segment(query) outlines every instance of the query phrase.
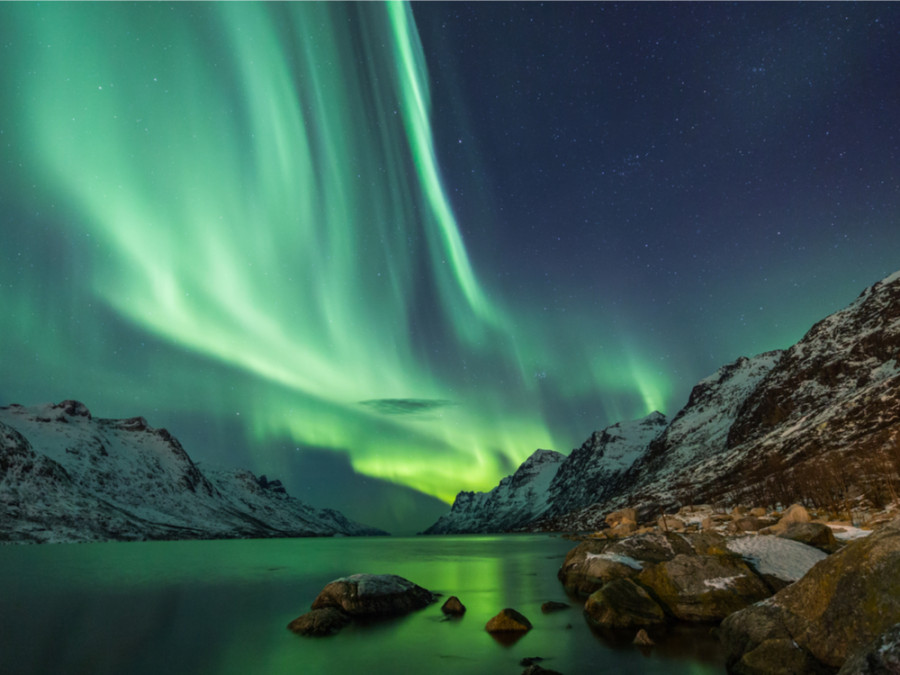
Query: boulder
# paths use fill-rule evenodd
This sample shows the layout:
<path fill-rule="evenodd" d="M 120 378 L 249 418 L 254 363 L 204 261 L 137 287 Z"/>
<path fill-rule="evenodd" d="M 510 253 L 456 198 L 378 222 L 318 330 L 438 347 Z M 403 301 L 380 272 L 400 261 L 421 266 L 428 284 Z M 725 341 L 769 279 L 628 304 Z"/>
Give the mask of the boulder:
<path fill-rule="evenodd" d="M 637 575 L 641 568 L 640 563 L 624 555 L 610 552 L 612 542 L 606 540 L 588 539 L 569 551 L 557 576 L 568 592 L 578 595 L 587 596 L 599 589 L 606 583 L 613 579 Z"/>
<path fill-rule="evenodd" d="M 897 624 L 864 648 L 858 651 L 845 662 L 837 675 L 895 675 L 900 672 L 900 624 Z"/>
<path fill-rule="evenodd" d="M 633 641 L 633 644 L 647 647 L 655 645 L 655 642 L 651 639 L 646 630 L 642 628 L 637 632 Z"/>
<path fill-rule="evenodd" d="M 336 607 L 327 607 L 310 611 L 291 621 L 287 628 L 298 634 L 309 636 L 327 636 L 338 632 L 351 620 L 349 615 Z"/>
<path fill-rule="evenodd" d="M 758 518 L 762 518 L 766 516 L 767 512 L 765 508 L 759 507 L 755 507 L 757 508 L 753 508 L 749 511 L 749 515 Z"/>
<path fill-rule="evenodd" d="M 452 596 L 442 605 L 441 609 L 443 613 L 449 615 L 460 616 L 464 614 L 466 610 L 465 606 L 461 602 L 456 596 Z"/>
<path fill-rule="evenodd" d="M 735 519 L 732 524 L 731 529 L 736 532 L 757 531 L 761 529 L 763 525 L 757 517 L 750 515 Z"/>
<path fill-rule="evenodd" d="M 671 560 L 646 568 L 638 577 L 640 583 L 652 590 L 661 603 L 677 618 L 687 621 L 719 621 L 734 612 L 769 596 L 772 591 L 749 567 L 742 559 L 732 555 L 681 555 Z"/>
<path fill-rule="evenodd" d="M 822 523 L 808 522 L 796 522 L 788 525 L 778 536 L 812 546 L 829 554 L 837 551 L 840 547 L 830 527 Z"/>
<path fill-rule="evenodd" d="M 311 605 L 312 609 L 335 607 L 354 617 L 372 617 L 398 615 L 422 608 L 435 601 L 436 597 L 429 591 L 400 576 L 390 575 L 357 574 L 347 577 L 338 579 L 326 585 Z"/>
<path fill-rule="evenodd" d="M 630 579 L 623 579 L 611 581 L 589 597 L 584 606 L 584 612 L 591 623 L 604 628 L 629 628 L 661 625 L 666 622 L 666 616 L 664 611 L 645 589 Z"/>
<path fill-rule="evenodd" d="M 570 608 L 570 605 L 566 603 L 555 601 L 549 601 L 543 603 L 541 607 L 541 611 L 545 614 L 565 610 Z"/>
<path fill-rule="evenodd" d="M 613 528 L 627 521 L 635 525 L 637 521 L 637 513 L 635 509 L 631 508 L 627 508 L 612 512 L 606 516 L 605 521 L 609 527 Z"/>
<path fill-rule="evenodd" d="M 810 522 L 811 518 L 806 508 L 798 504 L 794 504 L 787 509 L 783 514 L 776 525 L 771 528 L 777 533 L 784 531 L 790 525 L 794 523 L 801 523 Z"/>
<path fill-rule="evenodd" d="M 798 673 L 840 668 L 850 657 L 900 622 L 900 521 L 894 521 L 868 537 L 850 542 L 844 548 L 820 561 L 800 580 L 784 588 L 766 602 L 748 607 L 726 618 L 720 627 L 720 638 L 726 647 L 728 668 L 737 673 L 757 673 L 770 672 L 758 663 L 777 646 L 781 653 L 780 663 L 795 663 L 791 670 Z"/>
<path fill-rule="evenodd" d="M 605 552 L 644 562 L 655 563 L 673 559 L 677 555 L 683 553 L 689 554 L 694 552 L 688 539 L 675 533 L 651 532 L 652 533 L 638 534 L 613 543 Z"/>
<path fill-rule="evenodd" d="M 658 528 L 664 532 L 676 532 L 684 530 L 685 525 L 684 521 L 677 517 L 672 515 L 662 515 L 657 521 Z"/>
<path fill-rule="evenodd" d="M 506 608 L 488 621 L 484 628 L 488 633 L 526 632 L 533 627 L 529 620 L 523 615 L 516 610 L 511 608 Z"/>
<path fill-rule="evenodd" d="M 613 538 L 621 538 L 629 536 L 633 534 L 637 531 L 637 527 L 636 523 L 629 521 L 623 521 L 605 532 L 607 536 Z"/>

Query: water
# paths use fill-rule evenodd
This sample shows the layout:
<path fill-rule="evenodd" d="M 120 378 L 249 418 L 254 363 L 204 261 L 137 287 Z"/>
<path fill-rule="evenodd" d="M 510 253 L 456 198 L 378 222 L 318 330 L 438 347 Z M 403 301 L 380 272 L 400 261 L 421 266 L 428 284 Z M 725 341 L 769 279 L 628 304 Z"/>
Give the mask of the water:
<path fill-rule="evenodd" d="M 555 574 L 573 542 L 542 536 L 358 538 L 165 542 L 24 546 L 0 546 L 0 672 L 7 674 L 166 674 L 399 673 L 521 673 L 520 659 L 541 656 L 544 666 L 571 675 L 594 672 L 691 674 L 724 673 L 722 655 L 705 630 L 678 632 L 647 653 L 627 643 L 611 644 L 588 628 L 577 602 L 566 596 Z M 445 621 L 438 603 L 410 615 L 365 626 L 349 626 L 336 636 L 316 639 L 298 636 L 285 629 L 288 622 L 306 610 L 320 589 L 332 579 L 358 572 L 399 574 L 431 590 L 460 598 L 469 611 L 459 620 Z M 514 607 L 529 617 L 535 628 L 512 645 L 502 645 L 483 630 L 486 621 L 504 607 Z M 539 606 L 548 599 L 574 603 L 572 609 L 544 616 Z"/>

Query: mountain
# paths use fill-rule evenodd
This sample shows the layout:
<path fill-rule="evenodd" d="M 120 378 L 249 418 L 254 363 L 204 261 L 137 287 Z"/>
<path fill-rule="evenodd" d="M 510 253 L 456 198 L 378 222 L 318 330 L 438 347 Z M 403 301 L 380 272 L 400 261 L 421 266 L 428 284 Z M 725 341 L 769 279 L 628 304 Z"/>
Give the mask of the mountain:
<path fill-rule="evenodd" d="M 582 530 L 599 528 L 609 510 L 634 505 L 644 516 L 691 503 L 711 502 L 765 505 L 798 501 L 834 508 L 857 496 L 878 504 L 900 492 L 900 271 L 864 290 L 852 304 L 817 323 L 792 348 L 737 359 L 695 385 L 686 404 L 667 425 L 658 412 L 638 422 L 621 423 L 595 433 L 561 463 L 542 501 L 548 503 L 538 518 L 516 522 L 511 529 Z M 483 528 L 501 531 L 509 521 L 507 514 L 496 521 L 486 512 L 471 517 Z"/>
<path fill-rule="evenodd" d="M 530 522 L 545 512 L 548 506 L 547 498 L 549 485 L 566 456 L 554 451 L 538 449 L 510 476 L 503 478 L 497 487 L 487 493 L 462 491 L 458 494 L 449 512 L 426 530 L 423 534 L 446 534 L 507 531 L 524 522 Z"/>
<path fill-rule="evenodd" d="M 151 428 L 143 417 L 120 420 L 95 419 L 85 405 L 75 400 L 29 407 L 14 405 L 0 408 L 0 541 L 85 541 L 208 538 L 239 538 L 385 534 L 378 530 L 351 521 L 336 511 L 317 509 L 289 496 L 280 482 L 254 476 L 250 471 L 209 468 L 202 472 L 168 430 Z"/>

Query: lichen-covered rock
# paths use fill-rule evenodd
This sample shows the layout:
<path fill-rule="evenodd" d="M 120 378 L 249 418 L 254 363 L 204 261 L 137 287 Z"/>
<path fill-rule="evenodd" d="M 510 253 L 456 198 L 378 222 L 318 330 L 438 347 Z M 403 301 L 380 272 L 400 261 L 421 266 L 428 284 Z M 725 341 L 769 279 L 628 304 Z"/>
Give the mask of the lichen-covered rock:
<path fill-rule="evenodd" d="M 449 615 L 460 616 L 464 614 L 466 610 L 465 606 L 461 602 L 456 596 L 451 596 L 441 607 L 442 612 Z"/>
<path fill-rule="evenodd" d="M 312 604 L 312 609 L 331 607 L 338 607 L 351 616 L 388 616 L 402 614 L 425 607 L 436 599 L 431 592 L 402 577 L 395 575 L 356 574 L 348 577 L 338 579 L 326 585 Z"/>
<path fill-rule="evenodd" d="M 666 622 L 665 612 L 646 590 L 630 579 L 613 580 L 591 595 L 585 603 L 584 612 L 591 623 L 604 628 L 629 628 L 661 625 Z"/>
<path fill-rule="evenodd" d="M 634 576 L 641 570 L 641 563 L 631 558 L 611 551 L 612 543 L 607 540 L 589 539 L 581 543 L 568 553 L 558 573 L 558 577 L 568 592 L 585 597 L 598 590 L 609 581 L 618 578 Z"/>
<path fill-rule="evenodd" d="M 291 621 L 287 628 L 298 634 L 317 637 L 331 635 L 338 632 L 351 620 L 348 614 L 335 607 L 328 607 L 312 610 Z"/>
<path fill-rule="evenodd" d="M 858 651 L 844 663 L 838 675 L 895 675 L 900 672 L 900 623 L 898 623 L 864 648 Z"/>
<path fill-rule="evenodd" d="M 832 553 L 838 550 L 840 547 L 830 527 L 822 523 L 808 522 L 797 522 L 787 526 L 778 536 L 812 546 L 827 553 Z"/>
<path fill-rule="evenodd" d="M 489 620 L 485 626 L 485 630 L 490 633 L 519 633 L 526 632 L 533 627 L 529 620 L 523 615 L 516 610 L 511 608 L 505 608 L 495 616 Z"/>
<path fill-rule="evenodd" d="M 768 601 L 751 606 L 728 617 L 721 625 L 720 636 L 728 652 L 727 665 L 735 673 L 761 673 L 765 671 L 755 666 L 756 660 L 774 644 L 781 645 L 786 657 L 795 650 L 811 656 L 801 672 L 815 672 L 815 668 L 839 669 L 849 657 L 900 622 L 900 521 L 895 521 L 867 537 L 851 542 L 839 551 L 817 563 L 803 578 L 780 591 Z"/>
<path fill-rule="evenodd" d="M 743 560 L 731 555 L 678 555 L 673 560 L 663 562 L 642 571 L 638 578 L 641 583 L 653 591 L 656 596 L 675 617 L 688 621 L 719 621 L 734 612 L 769 596 L 771 591 Z"/>

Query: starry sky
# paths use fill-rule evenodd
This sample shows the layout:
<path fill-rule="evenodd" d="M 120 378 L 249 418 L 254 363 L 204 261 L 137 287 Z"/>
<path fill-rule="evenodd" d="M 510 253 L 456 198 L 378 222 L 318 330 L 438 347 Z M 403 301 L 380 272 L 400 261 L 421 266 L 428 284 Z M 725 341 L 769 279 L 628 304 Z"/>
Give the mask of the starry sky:
<path fill-rule="evenodd" d="M 294 495 L 396 532 L 415 531 L 433 522 L 459 490 L 488 490 L 539 447 L 568 452 L 596 429 L 657 410 L 674 416 L 696 382 L 737 357 L 790 346 L 816 321 L 849 303 L 863 288 L 900 268 L 900 86 L 900 4 L 623 3 L 434 3 L 1 4 L 0 9 L 0 402 L 30 404 L 76 398 L 101 417 L 145 416 L 152 426 L 169 428 L 201 462 L 242 466 L 282 479 Z"/>

